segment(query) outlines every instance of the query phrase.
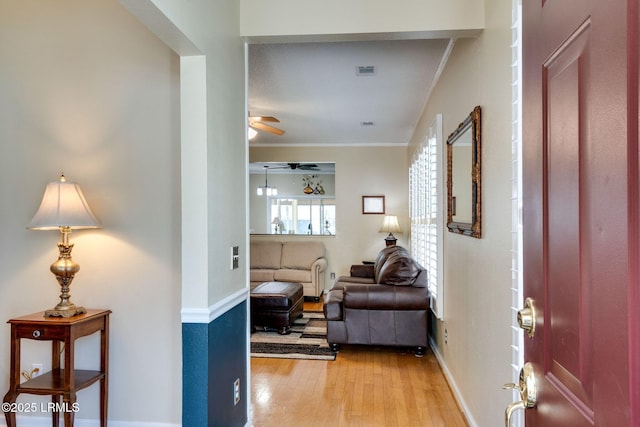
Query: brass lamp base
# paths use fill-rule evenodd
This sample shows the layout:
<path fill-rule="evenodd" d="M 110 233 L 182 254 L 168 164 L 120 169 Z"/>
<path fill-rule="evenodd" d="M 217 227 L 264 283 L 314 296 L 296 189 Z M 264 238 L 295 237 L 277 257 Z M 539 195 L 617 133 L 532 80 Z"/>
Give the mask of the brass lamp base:
<path fill-rule="evenodd" d="M 389 233 L 389 234 L 385 239 L 385 243 L 387 247 L 396 245 L 397 238 L 396 240 L 395 236 L 391 233 Z"/>
<path fill-rule="evenodd" d="M 61 317 L 66 318 L 74 316 L 78 314 L 86 313 L 86 308 L 77 306 L 70 301 L 70 285 L 76 273 L 80 268 L 78 264 L 72 260 L 71 255 L 73 244 L 68 244 L 68 235 L 71 230 L 67 227 L 61 227 L 62 237 L 62 242 L 58 243 L 59 255 L 58 259 L 50 266 L 50 270 L 55 276 L 61 288 L 60 301 L 53 309 L 45 310 L 44 317 Z"/>
<path fill-rule="evenodd" d="M 75 306 L 73 303 L 71 306 L 63 308 L 57 308 L 60 306 L 56 306 L 55 308 L 45 311 L 44 317 L 58 317 L 67 318 L 72 317 L 76 315 L 86 313 L 86 309 L 83 307 Z"/>

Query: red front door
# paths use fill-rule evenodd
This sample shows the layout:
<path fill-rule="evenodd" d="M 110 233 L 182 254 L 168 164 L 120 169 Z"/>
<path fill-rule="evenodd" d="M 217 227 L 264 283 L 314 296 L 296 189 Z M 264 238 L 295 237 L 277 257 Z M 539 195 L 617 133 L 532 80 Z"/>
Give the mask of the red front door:
<path fill-rule="evenodd" d="M 525 361 L 532 364 L 537 391 L 535 407 L 526 410 L 526 426 L 557 427 L 586 426 L 616 427 L 640 425 L 638 372 L 640 307 L 638 295 L 638 210 L 638 43 L 638 0 L 523 0 L 523 210 L 524 232 L 524 294 L 533 299 L 536 312 L 536 328 L 533 338 L 525 337 Z"/>

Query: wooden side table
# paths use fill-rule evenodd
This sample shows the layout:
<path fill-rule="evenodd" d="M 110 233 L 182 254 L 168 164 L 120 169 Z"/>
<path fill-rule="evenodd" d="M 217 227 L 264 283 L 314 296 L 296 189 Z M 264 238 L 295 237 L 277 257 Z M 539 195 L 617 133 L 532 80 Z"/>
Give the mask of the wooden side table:
<path fill-rule="evenodd" d="M 52 426 L 59 427 L 59 413 L 63 411 L 64 427 L 72 427 L 74 423 L 74 415 L 78 408 L 76 401 L 76 392 L 99 381 L 100 387 L 100 427 L 107 427 L 108 379 L 108 352 L 109 318 L 110 310 L 100 309 L 88 309 L 86 313 L 67 318 L 53 317 L 44 318 L 44 312 L 39 312 L 9 320 L 11 328 L 10 389 L 3 398 L 3 406 L 7 427 L 16 427 L 16 412 L 52 412 Z M 52 341 L 52 370 L 20 384 L 20 349 L 21 339 L 30 339 L 42 341 Z M 74 368 L 74 345 L 77 338 L 93 334 L 99 331 L 101 341 L 99 370 L 78 370 Z M 53 396 L 51 404 L 38 407 L 34 404 L 26 404 L 16 403 L 17 396 L 22 393 Z M 64 344 L 64 366 L 61 367 L 61 344 Z"/>

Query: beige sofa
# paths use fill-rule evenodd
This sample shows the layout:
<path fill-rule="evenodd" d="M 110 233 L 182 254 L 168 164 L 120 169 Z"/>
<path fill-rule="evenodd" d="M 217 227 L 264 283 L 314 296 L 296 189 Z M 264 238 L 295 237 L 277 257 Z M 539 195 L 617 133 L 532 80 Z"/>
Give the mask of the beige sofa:
<path fill-rule="evenodd" d="M 304 242 L 255 241 L 250 243 L 250 283 L 252 289 L 260 283 L 274 281 L 302 283 L 305 297 L 311 297 L 317 302 L 324 291 L 327 261 L 325 257 L 325 249 L 323 243 L 314 241 Z"/>

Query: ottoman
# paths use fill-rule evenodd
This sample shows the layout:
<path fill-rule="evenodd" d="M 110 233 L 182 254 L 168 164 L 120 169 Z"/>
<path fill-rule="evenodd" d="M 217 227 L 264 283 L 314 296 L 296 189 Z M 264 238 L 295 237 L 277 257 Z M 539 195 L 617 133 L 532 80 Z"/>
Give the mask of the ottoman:
<path fill-rule="evenodd" d="M 301 283 L 281 282 L 265 282 L 255 287 L 250 293 L 251 327 L 261 326 L 265 328 L 272 327 L 278 328 L 278 333 L 282 335 L 290 333 L 290 327 L 294 320 L 302 316 L 303 310 L 303 287 Z"/>

